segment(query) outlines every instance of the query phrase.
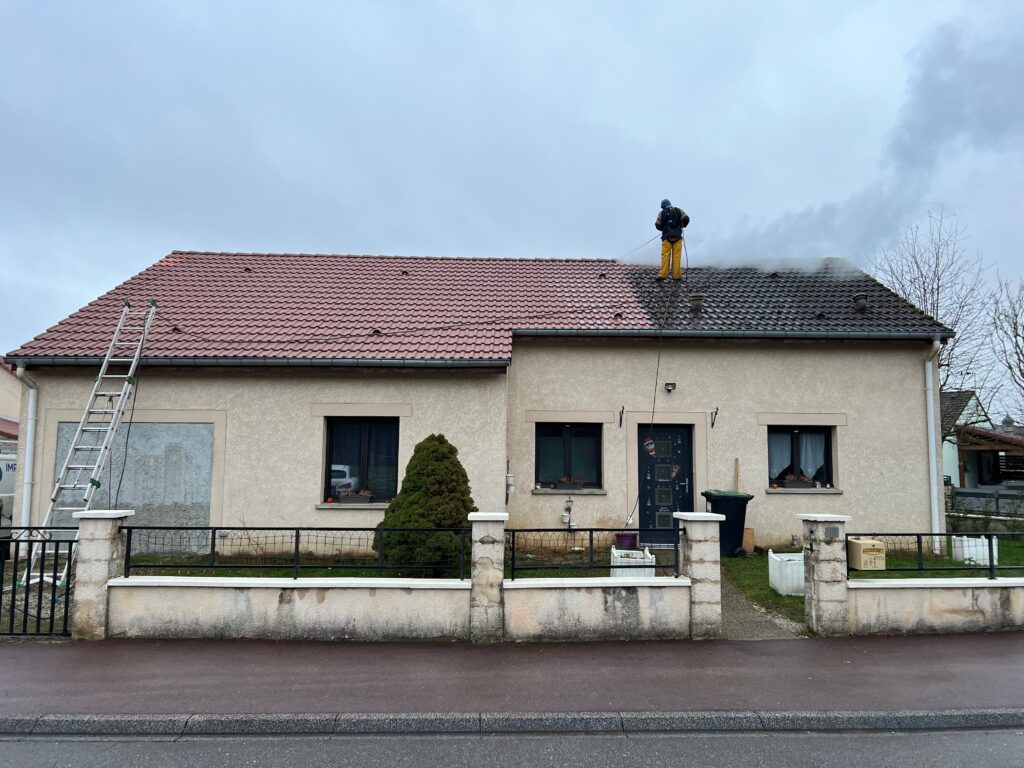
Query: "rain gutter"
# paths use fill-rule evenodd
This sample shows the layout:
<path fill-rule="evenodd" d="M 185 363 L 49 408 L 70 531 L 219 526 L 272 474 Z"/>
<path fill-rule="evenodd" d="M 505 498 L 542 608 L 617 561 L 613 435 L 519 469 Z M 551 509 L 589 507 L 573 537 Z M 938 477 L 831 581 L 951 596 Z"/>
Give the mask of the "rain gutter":
<path fill-rule="evenodd" d="M 779 331 L 752 329 L 748 330 L 651 329 L 513 329 L 513 336 L 568 337 L 616 337 L 635 338 L 640 337 L 661 338 L 720 338 L 727 339 L 750 338 L 787 339 L 835 339 L 932 341 L 937 338 L 944 341 L 949 339 L 953 334 L 946 332 L 937 334 L 933 331 L 925 332 L 849 331 Z"/>
<path fill-rule="evenodd" d="M 421 360 L 413 359 L 362 359 L 342 358 L 338 359 L 243 357 L 173 357 L 169 356 L 159 357 L 143 356 L 140 362 L 145 365 L 190 366 L 298 366 L 321 367 L 371 367 L 404 368 L 507 368 L 511 362 L 508 358 L 474 360 L 452 359 Z M 45 366 L 50 365 L 99 366 L 104 358 L 100 356 L 7 356 L 6 362 L 20 366 Z"/>

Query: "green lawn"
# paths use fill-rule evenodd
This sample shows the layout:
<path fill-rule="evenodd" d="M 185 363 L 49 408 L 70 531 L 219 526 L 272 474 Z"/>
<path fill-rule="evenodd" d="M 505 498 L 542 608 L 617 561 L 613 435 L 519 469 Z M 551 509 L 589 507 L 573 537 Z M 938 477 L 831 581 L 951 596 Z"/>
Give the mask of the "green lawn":
<path fill-rule="evenodd" d="M 766 610 L 801 624 L 805 623 L 804 610 L 804 598 L 800 596 L 784 596 L 777 593 L 770 587 L 768 573 L 768 557 L 764 555 L 751 555 L 745 558 L 722 557 L 723 575 L 739 588 L 749 601 Z"/>

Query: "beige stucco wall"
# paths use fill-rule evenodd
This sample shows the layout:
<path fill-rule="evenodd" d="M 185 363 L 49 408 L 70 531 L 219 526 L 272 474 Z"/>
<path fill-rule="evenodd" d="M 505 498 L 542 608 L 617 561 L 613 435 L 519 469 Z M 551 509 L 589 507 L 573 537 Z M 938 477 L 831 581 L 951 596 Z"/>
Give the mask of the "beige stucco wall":
<path fill-rule="evenodd" d="M 784 545 L 801 532 L 797 514 L 811 512 L 853 515 L 855 531 L 930 530 L 924 363 L 928 345 L 859 345 L 838 343 L 698 343 L 667 339 L 663 341 L 654 421 L 694 426 L 695 508 L 702 510 L 701 489 L 733 487 L 735 458 L 740 460 L 739 489 L 754 496 L 748 507 L 747 525 L 756 529 L 758 545 Z M 521 527 L 561 527 L 561 512 L 569 494 L 534 494 L 534 435 L 538 412 L 553 412 L 559 420 L 602 420 L 604 495 L 573 494 L 573 520 L 580 526 L 621 527 L 636 501 L 637 425 L 650 420 L 658 346 L 656 341 L 592 342 L 520 338 L 515 342 L 508 383 L 509 456 L 519 487 L 509 502 L 510 525 Z M 839 493 L 807 492 L 768 492 L 767 424 L 834 424 L 834 478 Z M 664 382 L 675 382 L 678 388 L 669 395 L 663 388 Z M 717 407 L 718 413 L 713 430 L 710 415 Z"/>
<path fill-rule="evenodd" d="M 378 579 L 369 584 L 343 579 L 291 580 L 269 579 L 178 579 L 183 585 L 173 586 L 174 578 L 111 579 L 108 586 L 108 637 L 151 638 L 249 638 L 337 640 L 402 640 L 469 639 L 470 581 L 434 583 L 423 580 Z"/>
<path fill-rule="evenodd" d="M 134 416 L 135 421 L 212 423 L 214 427 L 211 525 L 354 527 L 375 525 L 381 518 L 385 504 L 327 508 L 321 504 L 325 461 L 325 416 L 366 415 L 399 416 L 399 475 L 401 479 L 415 444 L 433 432 L 442 432 L 456 446 L 468 474 L 475 503 L 483 511 L 504 510 L 506 375 L 498 372 L 436 372 L 423 369 L 391 372 L 323 371 L 307 368 L 282 369 L 143 371 Z M 78 421 L 96 371 L 39 368 L 32 371 L 39 388 L 39 424 L 34 476 L 33 521 L 42 521 L 54 480 L 54 456 L 59 421 Z"/>
<path fill-rule="evenodd" d="M 950 580 L 934 580 L 934 586 L 903 585 L 898 587 L 891 583 L 874 587 L 852 581 L 848 590 L 850 634 L 948 633 L 987 631 L 1006 629 L 1024 629 L 1024 579 L 1005 579 L 996 586 L 984 579 L 958 579 L 959 584 L 949 584 Z"/>
<path fill-rule="evenodd" d="M 690 580 L 667 578 L 639 580 L 609 578 L 555 579 L 530 579 L 504 582 L 504 615 L 505 639 L 516 641 L 563 641 L 653 639 L 680 639 L 690 637 Z"/>
<path fill-rule="evenodd" d="M 0 367 L 0 417 L 16 420 L 20 420 L 20 404 L 22 384 L 6 367 Z"/>

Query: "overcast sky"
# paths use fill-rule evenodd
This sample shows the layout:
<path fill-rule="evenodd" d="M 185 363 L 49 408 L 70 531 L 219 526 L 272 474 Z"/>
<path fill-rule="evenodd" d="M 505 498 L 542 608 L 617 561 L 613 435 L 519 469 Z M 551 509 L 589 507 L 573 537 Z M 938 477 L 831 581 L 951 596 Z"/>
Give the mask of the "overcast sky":
<path fill-rule="evenodd" d="M 4 305 L 0 352 L 9 350 L 174 249 L 480 256 L 621 257 L 651 236 L 660 198 L 668 196 L 693 216 L 687 234 L 691 262 L 705 264 L 835 255 L 860 263 L 901 227 L 941 203 L 969 230 L 969 245 L 1008 278 L 1020 275 L 1018 244 L 1024 241 L 1024 9 L 1020 2 L 742 2 L 692 3 L 502 2 L 18 2 L 0 0 L 0 275 Z M 629 257 L 654 264 L 657 242 Z"/>

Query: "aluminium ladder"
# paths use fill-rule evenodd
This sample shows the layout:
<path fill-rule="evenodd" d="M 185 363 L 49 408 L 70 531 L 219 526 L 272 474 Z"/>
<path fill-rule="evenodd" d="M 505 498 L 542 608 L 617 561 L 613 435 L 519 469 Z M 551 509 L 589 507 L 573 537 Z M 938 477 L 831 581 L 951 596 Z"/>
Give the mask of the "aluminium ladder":
<path fill-rule="evenodd" d="M 134 394 L 137 372 L 146 338 L 156 314 L 158 304 L 152 299 L 145 310 L 135 310 L 126 299 L 124 307 L 61 470 L 56 479 L 42 527 L 50 526 L 56 512 L 74 513 L 91 509 L 95 492 L 102 486 L 101 475 L 109 460 L 114 439 L 129 401 Z M 33 575 L 34 555 L 27 566 L 22 582 L 52 581 L 52 577 Z M 65 564 L 59 582 L 62 586 L 66 583 L 73 554 Z M 43 537 L 47 537 L 45 531 L 40 531 Z"/>

